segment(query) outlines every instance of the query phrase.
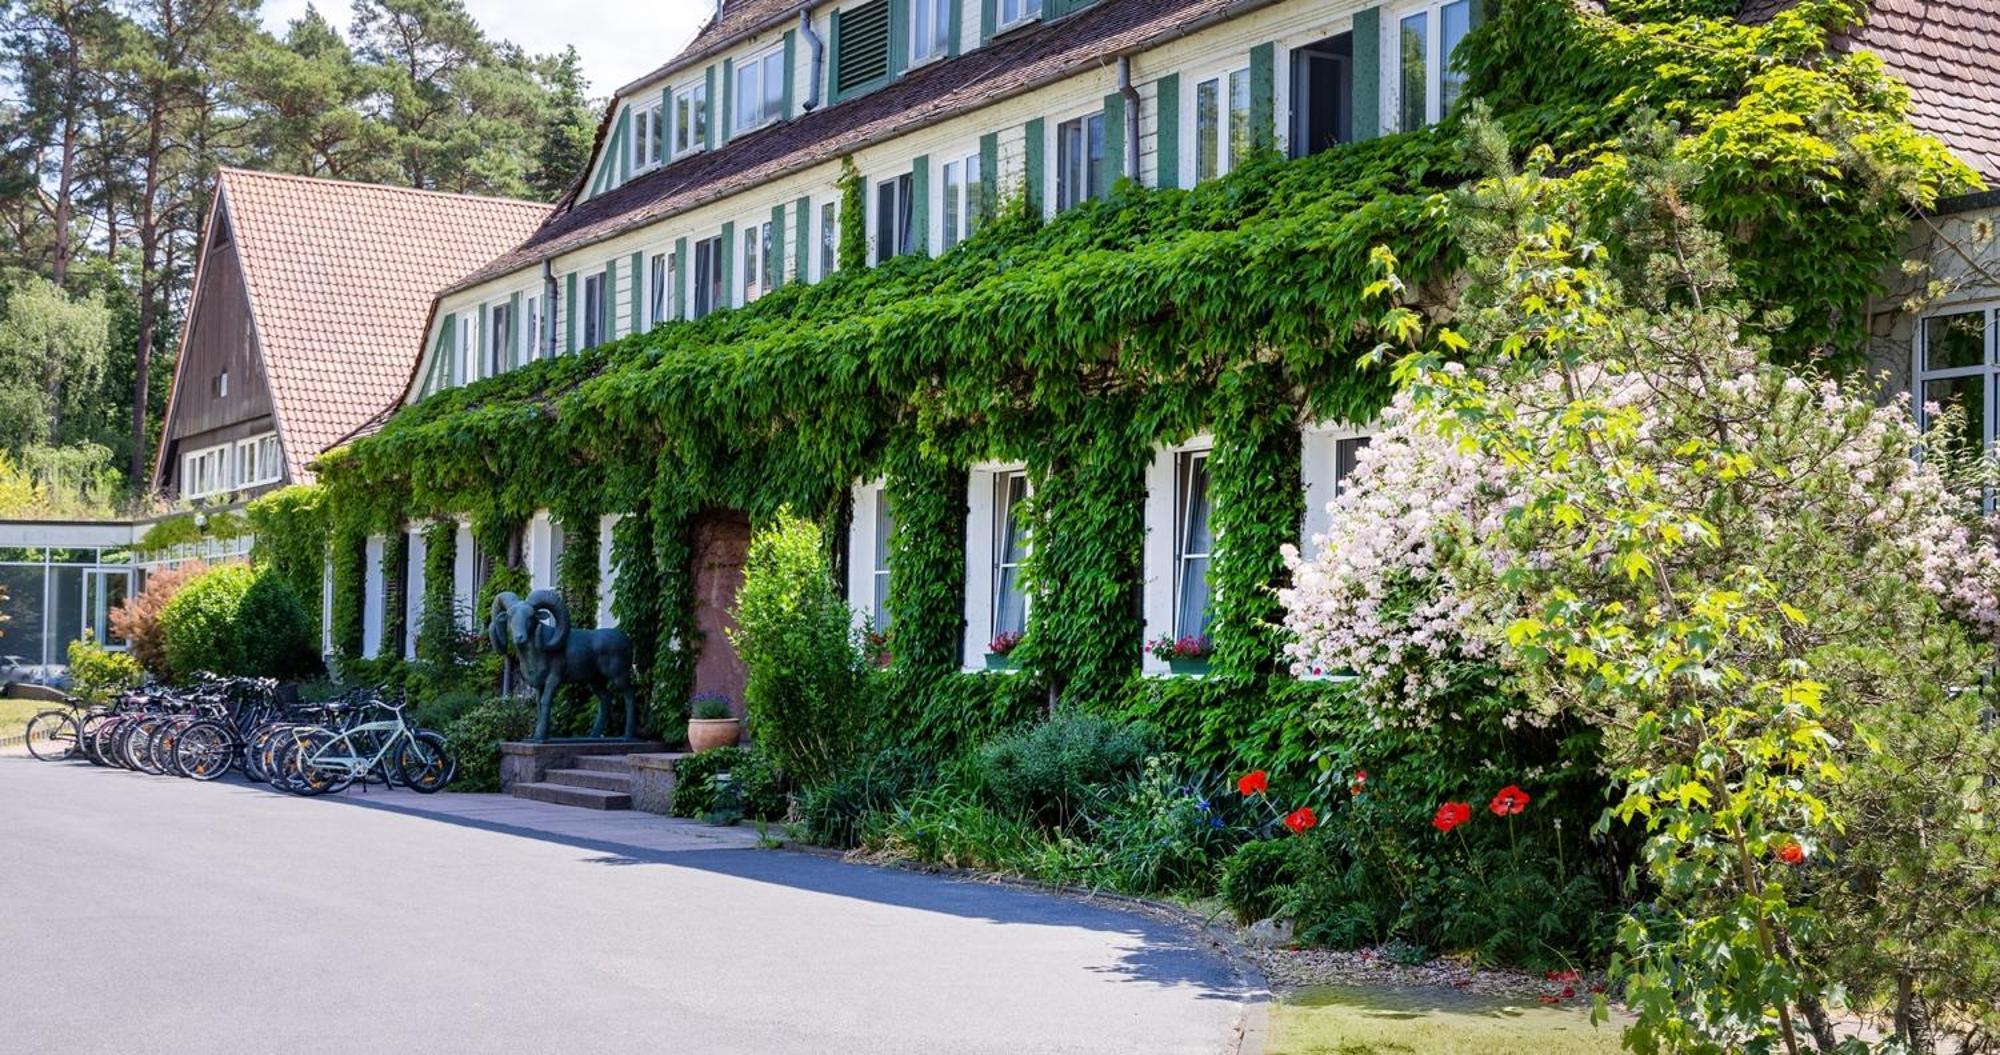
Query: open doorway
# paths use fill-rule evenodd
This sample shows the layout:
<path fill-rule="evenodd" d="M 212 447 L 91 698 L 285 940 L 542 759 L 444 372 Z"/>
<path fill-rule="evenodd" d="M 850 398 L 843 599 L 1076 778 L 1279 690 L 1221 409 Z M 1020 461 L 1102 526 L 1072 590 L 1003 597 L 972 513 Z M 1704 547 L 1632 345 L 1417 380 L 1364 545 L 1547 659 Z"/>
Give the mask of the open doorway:
<path fill-rule="evenodd" d="M 1290 146 L 1291 157 L 1303 157 L 1352 140 L 1353 52 L 1352 32 L 1346 32 L 1327 37 L 1295 49 L 1292 53 L 1292 104 L 1293 124 Z"/>

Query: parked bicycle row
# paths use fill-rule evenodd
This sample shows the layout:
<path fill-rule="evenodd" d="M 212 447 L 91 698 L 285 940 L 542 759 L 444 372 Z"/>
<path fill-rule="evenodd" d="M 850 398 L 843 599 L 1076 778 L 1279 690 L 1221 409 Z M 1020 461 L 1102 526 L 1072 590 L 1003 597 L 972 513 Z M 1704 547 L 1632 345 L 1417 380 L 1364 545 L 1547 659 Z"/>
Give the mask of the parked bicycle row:
<path fill-rule="evenodd" d="M 124 694 L 109 705 L 91 706 L 73 698 L 64 706 L 36 714 L 27 725 L 27 748 L 35 758 L 50 761 L 83 758 L 96 765 L 210 782 L 237 768 L 249 779 L 303 796 L 342 791 L 358 781 L 405 787 L 428 794 L 445 788 L 457 770 L 441 733 L 411 725 L 405 719 L 403 702 L 371 689 L 356 689 L 322 702 L 286 704 L 280 701 L 277 683 L 271 679 L 203 677 L 187 688 L 150 687 Z"/>

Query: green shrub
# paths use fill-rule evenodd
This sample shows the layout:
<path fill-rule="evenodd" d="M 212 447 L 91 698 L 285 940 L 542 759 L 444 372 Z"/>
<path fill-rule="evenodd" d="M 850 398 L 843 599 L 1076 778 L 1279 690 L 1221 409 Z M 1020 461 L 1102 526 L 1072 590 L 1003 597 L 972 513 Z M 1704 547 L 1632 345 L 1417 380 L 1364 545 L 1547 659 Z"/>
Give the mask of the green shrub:
<path fill-rule="evenodd" d="M 891 856 L 944 867 L 974 869 L 1027 876 L 1054 882 L 1068 881 L 1078 869 L 1066 867 L 1060 849 L 1026 821 L 992 810 L 975 794 L 961 786 L 947 783 L 917 791 L 887 814 L 877 814 L 864 830 L 862 844 L 868 849 Z"/>
<path fill-rule="evenodd" d="M 812 784 L 839 771 L 869 723 L 869 666 L 849 609 L 835 589 L 819 527 L 786 511 L 752 536 L 734 615 L 738 627 L 729 634 L 747 670 L 745 701 L 753 735 L 783 771 L 800 781 Z"/>
<path fill-rule="evenodd" d="M 458 768 L 452 790 L 468 792 L 499 791 L 500 742 L 523 739 L 533 731 L 535 715 L 533 705 L 522 699 L 492 698 L 467 709 L 442 729 Z"/>
<path fill-rule="evenodd" d="M 106 703 L 123 691 L 136 687 L 144 680 L 144 673 L 138 662 L 128 653 L 109 651 L 89 639 L 71 641 L 67 649 L 69 693 L 95 704 Z"/>
<path fill-rule="evenodd" d="M 1088 806 L 1101 801 L 1107 791 L 1137 773 L 1149 752 L 1150 735 L 1143 726 L 1113 721 L 1073 711 L 1063 711 L 1034 726 L 998 737 L 978 752 L 976 766 L 979 783 L 995 807 L 1052 830 L 1070 830 Z"/>
<path fill-rule="evenodd" d="M 1221 898 L 1238 921 L 1246 925 L 1273 916 L 1289 897 L 1292 886 L 1300 880 L 1307 864 L 1305 839 L 1282 837 L 1247 842 L 1241 845 L 1221 866 L 1218 889 Z"/>
<path fill-rule="evenodd" d="M 810 843 L 846 849 L 860 845 L 863 829 L 871 816 L 888 813 L 908 794 L 931 780 L 931 770 L 917 753 L 904 747 L 890 747 L 859 761 L 818 784 L 802 789 L 798 796 L 801 836 Z"/>
<path fill-rule="evenodd" d="M 255 580 L 242 596 L 238 612 L 237 635 L 242 644 L 244 665 L 237 673 L 292 681 L 313 676 L 322 669 L 314 621 L 286 578 L 276 570 L 268 568 L 258 573 Z"/>
<path fill-rule="evenodd" d="M 1218 865 L 1245 837 L 1249 828 L 1241 808 L 1222 795 L 1208 793 L 1207 786 L 1221 782 L 1185 774 L 1174 756 L 1148 757 L 1140 774 L 1086 806 L 1084 831 L 1096 857 L 1089 881 L 1133 893 L 1178 892 L 1205 894 L 1214 890 Z"/>
<path fill-rule="evenodd" d="M 676 763 L 673 816 L 706 818 L 718 823 L 731 823 L 739 819 L 783 821 L 790 807 L 784 780 L 773 759 L 759 747 L 725 747 L 689 756 Z M 726 795 L 717 775 L 727 773 L 732 787 Z"/>
<path fill-rule="evenodd" d="M 246 565 L 233 564 L 209 569 L 179 590 L 161 613 L 167 668 L 175 679 L 183 679 L 202 671 L 223 675 L 242 673 L 247 665 L 245 643 L 239 629 L 239 612 L 243 598 L 258 576 Z"/>

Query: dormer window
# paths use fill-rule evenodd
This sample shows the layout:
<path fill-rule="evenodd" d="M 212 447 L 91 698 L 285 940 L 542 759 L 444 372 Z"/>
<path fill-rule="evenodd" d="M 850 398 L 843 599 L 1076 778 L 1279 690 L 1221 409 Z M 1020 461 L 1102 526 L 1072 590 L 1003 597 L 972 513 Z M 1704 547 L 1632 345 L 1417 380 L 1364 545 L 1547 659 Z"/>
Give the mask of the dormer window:
<path fill-rule="evenodd" d="M 229 393 L 229 376 L 226 370 L 215 375 L 213 386 L 213 394 L 217 397 L 227 397 Z"/>
<path fill-rule="evenodd" d="M 1041 17 L 1042 0 L 999 0 L 997 30 L 1005 30 Z"/>
<path fill-rule="evenodd" d="M 949 23 L 952 0 L 907 0 L 911 7 L 910 18 L 911 33 L 910 46 L 910 62 L 916 64 L 942 57 L 947 53 L 949 46 Z"/>
<path fill-rule="evenodd" d="M 737 66 L 735 72 L 735 114 L 733 132 L 739 134 L 756 129 L 780 119 L 784 116 L 784 52 L 782 46 L 771 48 Z"/>
<path fill-rule="evenodd" d="M 708 133 L 707 89 L 705 83 L 697 83 L 674 94 L 673 131 L 673 153 L 677 157 L 702 150 L 706 144 Z"/>
<path fill-rule="evenodd" d="M 635 106 L 632 110 L 632 147 L 631 168 L 633 172 L 640 172 L 661 164 L 664 159 L 665 131 L 663 111 L 657 103 L 644 106 Z"/>

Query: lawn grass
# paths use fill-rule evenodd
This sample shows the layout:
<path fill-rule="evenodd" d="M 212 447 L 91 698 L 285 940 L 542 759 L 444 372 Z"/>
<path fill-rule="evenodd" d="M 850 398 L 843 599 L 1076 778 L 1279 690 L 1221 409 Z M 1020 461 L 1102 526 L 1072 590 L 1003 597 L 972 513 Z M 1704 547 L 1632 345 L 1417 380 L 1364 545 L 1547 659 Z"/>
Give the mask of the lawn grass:
<path fill-rule="evenodd" d="M 1441 990 L 1373 990 L 1329 988 L 1304 991 L 1284 997 L 1273 1011 L 1269 1055 L 1612 1055 L 1620 1050 L 1620 1020 L 1593 1027 L 1586 1007 L 1552 1007 Z"/>
<path fill-rule="evenodd" d="M 24 733 L 28 721 L 37 713 L 56 705 L 46 701 L 4 698 L 0 698 L 0 738 L 20 736 Z"/>

